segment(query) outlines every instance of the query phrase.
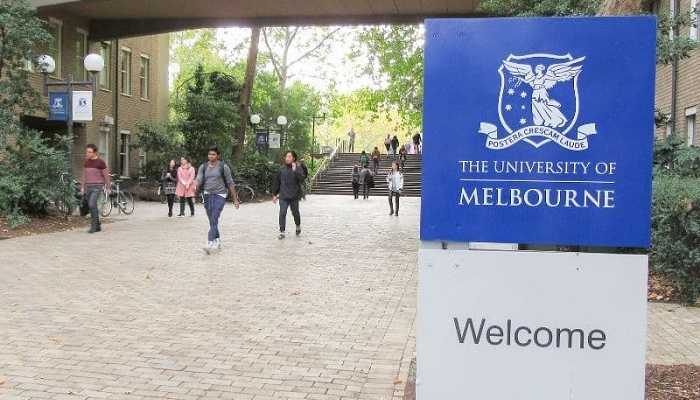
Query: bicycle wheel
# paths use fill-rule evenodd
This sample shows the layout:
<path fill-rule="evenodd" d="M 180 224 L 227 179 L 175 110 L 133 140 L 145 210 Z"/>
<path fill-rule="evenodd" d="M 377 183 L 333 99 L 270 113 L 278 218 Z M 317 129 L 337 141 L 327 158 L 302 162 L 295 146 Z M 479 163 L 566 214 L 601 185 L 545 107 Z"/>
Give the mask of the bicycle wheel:
<path fill-rule="evenodd" d="M 129 192 L 125 192 L 123 191 L 118 193 L 117 198 L 117 203 L 121 212 L 127 215 L 131 215 L 133 213 L 135 205 L 133 195 Z"/>
<path fill-rule="evenodd" d="M 57 212 L 63 217 L 67 219 L 68 218 L 72 215 L 72 210 L 73 212 L 71 205 L 67 204 L 63 199 L 56 199 L 58 200 L 54 201 L 54 206 Z"/>
<path fill-rule="evenodd" d="M 97 205 L 99 210 L 102 217 L 107 217 L 111 214 L 112 208 L 112 204 L 111 195 L 107 197 L 103 191 L 98 196 L 97 201 Z"/>
<path fill-rule="evenodd" d="M 255 198 L 255 194 L 252 188 L 248 186 L 242 186 L 238 188 L 237 192 L 238 198 L 241 203 L 249 202 L 253 200 Z"/>

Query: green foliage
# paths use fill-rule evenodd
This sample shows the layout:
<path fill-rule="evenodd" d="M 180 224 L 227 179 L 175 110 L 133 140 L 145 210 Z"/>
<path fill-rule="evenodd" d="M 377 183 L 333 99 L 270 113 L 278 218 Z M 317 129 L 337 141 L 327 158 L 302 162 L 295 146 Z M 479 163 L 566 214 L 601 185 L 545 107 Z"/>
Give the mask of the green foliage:
<path fill-rule="evenodd" d="M 39 94 L 31 88 L 26 67 L 29 61 L 35 58 L 32 50 L 34 46 L 43 44 L 49 40 L 50 36 L 44 28 L 43 22 L 35 16 L 35 12 L 26 0 L 0 0 L 0 151 L 4 146 L 8 137 L 15 136 L 19 133 L 18 113 L 35 110 L 41 107 Z"/>
<path fill-rule="evenodd" d="M 161 124 L 146 122 L 138 125 L 139 132 L 132 147 L 144 151 L 148 154 L 148 160 L 141 168 L 138 175 L 146 177 L 150 181 L 159 180 L 162 172 L 166 167 L 171 159 L 175 159 L 179 166 L 179 158 L 187 153 L 183 148 L 181 135 L 171 126 L 167 124 Z"/>
<path fill-rule="evenodd" d="M 698 42 L 690 38 L 686 35 L 679 35 L 681 28 L 697 24 L 697 20 L 692 17 L 695 13 L 688 12 L 682 13 L 678 13 L 675 17 L 671 17 L 668 12 L 663 12 L 658 16 L 657 23 L 657 63 L 665 65 L 669 64 L 675 60 L 679 60 L 689 57 L 691 52 L 698 47 Z M 671 31 L 677 32 L 675 36 L 671 37 Z"/>
<path fill-rule="evenodd" d="M 359 46 L 352 51 L 351 58 L 361 61 L 365 66 L 365 72 L 371 75 L 378 83 L 386 82 L 385 88 L 377 90 L 373 95 L 368 97 L 367 109 L 376 110 L 382 108 L 386 110 L 396 109 L 401 117 L 402 126 L 411 129 L 416 129 L 422 125 L 423 93 L 423 25 L 392 25 L 390 26 L 377 26 L 363 29 L 358 36 Z"/>
<path fill-rule="evenodd" d="M 183 82 L 173 105 L 176 114 L 174 125 L 181 134 L 183 139 L 183 147 L 186 154 L 192 157 L 195 166 L 205 160 L 208 147 L 212 145 L 218 145 L 223 154 L 231 154 L 231 149 L 233 145 L 233 134 L 239 122 L 238 105 L 241 87 L 239 81 L 233 76 L 227 73 L 219 71 L 206 72 L 204 66 L 200 65 L 194 71 L 193 75 Z"/>
<path fill-rule="evenodd" d="M 700 149 L 688 146 L 674 135 L 656 143 L 655 153 L 652 229 L 652 249 L 651 253 L 652 269 L 667 276 L 673 280 L 679 289 L 684 301 L 692 304 L 700 295 Z"/>
<path fill-rule="evenodd" d="M 65 165 L 66 156 L 64 152 L 55 149 L 49 146 L 39 132 L 24 130 L 15 139 L 16 143 L 6 148 L 3 157 L 0 161 L 0 213 L 8 215 L 9 220 L 15 223 L 28 222 L 29 215 L 45 214 L 50 203 L 54 201 L 60 201 L 69 206 L 74 206 L 73 193 L 74 188 L 67 181 L 64 185 L 61 181 L 61 172 Z"/>
<path fill-rule="evenodd" d="M 597 13 L 601 0 L 482 0 L 479 5 L 479 10 L 486 14 L 494 16 L 563 16 L 586 15 L 594 15 Z"/>
<path fill-rule="evenodd" d="M 252 186 L 257 194 L 266 193 L 270 190 L 273 178 L 279 169 L 279 165 L 274 163 L 264 156 L 257 153 L 247 152 L 241 160 L 234 165 L 234 172 L 237 178 L 245 180 L 248 184 Z"/>

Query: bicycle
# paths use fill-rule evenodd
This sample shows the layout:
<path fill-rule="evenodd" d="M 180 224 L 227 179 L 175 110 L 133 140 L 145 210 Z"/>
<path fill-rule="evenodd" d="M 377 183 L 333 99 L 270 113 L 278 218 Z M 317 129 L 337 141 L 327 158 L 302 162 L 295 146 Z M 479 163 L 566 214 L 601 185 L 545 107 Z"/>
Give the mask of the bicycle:
<path fill-rule="evenodd" d="M 256 195 L 254 189 L 248 184 L 244 181 L 236 181 L 239 182 L 235 184 L 235 188 L 238 199 L 240 203 L 250 202 L 254 200 Z M 204 195 L 203 190 L 200 196 L 201 201 L 204 205 Z"/>
<path fill-rule="evenodd" d="M 117 208 L 119 212 L 129 216 L 133 213 L 135 205 L 133 196 L 130 192 L 121 190 L 121 184 L 125 181 L 122 179 L 114 179 L 117 175 L 109 175 L 113 178 L 110 191 L 105 190 L 102 199 L 98 199 L 98 203 L 100 207 L 102 217 L 108 217 L 111 213 L 113 208 Z"/>
<path fill-rule="evenodd" d="M 82 199 L 81 190 L 81 184 L 76 180 L 71 178 L 69 183 L 68 179 L 71 175 L 66 172 L 61 173 L 59 180 L 61 187 L 65 190 L 62 196 L 59 197 L 52 202 L 53 206 L 60 214 L 66 218 L 71 216 L 76 208 L 80 203 Z M 73 196 L 69 200 L 69 196 Z"/>

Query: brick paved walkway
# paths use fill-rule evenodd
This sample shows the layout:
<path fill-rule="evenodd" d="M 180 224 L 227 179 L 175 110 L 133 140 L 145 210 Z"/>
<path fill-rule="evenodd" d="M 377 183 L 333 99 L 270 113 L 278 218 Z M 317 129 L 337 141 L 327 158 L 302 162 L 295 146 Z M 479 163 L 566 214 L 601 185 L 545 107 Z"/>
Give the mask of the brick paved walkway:
<path fill-rule="evenodd" d="M 415 316 L 418 199 L 402 199 L 402 216 L 389 217 L 385 198 L 374 198 L 365 202 L 344 197 L 311 197 L 302 206 L 305 235 L 279 242 L 276 237 L 276 209 L 271 203 L 246 205 L 238 211 L 226 206 L 222 233 L 225 247 L 221 254 L 208 257 L 201 252 L 207 222 L 202 213 L 193 219 L 162 218 L 163 206 L 138 204 L 136 214 L 124 222 L 106 225 L 104 235 L 89 235 L 79 231 L 0 241 L 0 382 L 1 399 L 218 399 L 391 399 L 403 391 L 409 361 L 403 359 Z"/>
<path fill-rule="evenodd" d="M 388 217 L 384 198 L 357 201 L 344 197 L 311 197 L 302 206 L 305 230 L 303 237 L 276 241 L 276 208 L 270 204 L 245 205 L 241 210 L 225 209 L 223 231 L 225 249 L 219 255 L 207 257 L 201 251 L 207 222 L 201 212 L 193 219 L 164 219 L 162 205 L 138 204 L 136 214 L 122 222 L 106 225 L 104 234 L 91 236 L 79 231 L 0 241 L 0 398 L 4 399 L 311 399 L 400 400 L 415 347 L 415 322 L 418 199 L 402 199 L 402 217 Z M 700 309 L 686 309 L 671 305 L 651 304 L 648 361 L 655 363 L 700 363 Z"/>

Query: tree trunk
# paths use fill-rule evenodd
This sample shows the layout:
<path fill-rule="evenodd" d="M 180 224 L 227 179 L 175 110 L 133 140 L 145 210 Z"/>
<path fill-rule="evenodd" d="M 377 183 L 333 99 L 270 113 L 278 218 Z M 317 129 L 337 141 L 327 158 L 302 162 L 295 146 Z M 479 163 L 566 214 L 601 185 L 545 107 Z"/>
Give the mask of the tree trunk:
<path fill-rule="evenodd" d="M 240 111 L 239 109 L 240 123 L 238 129 L 235 135 L 235 143 L 232 156 L 234 160 L 238 160 L 242 157 L 245 141 L 245 134 L 249 119 L 250 101 L 256 73 L 258 50 L 259 46 L 260 30 L 258 26 L 251 28 L 251 41 L 248 54 L 245 76 L 240 98 Z"/>
<path fill-rule="evenodd" d="M 641 13 L 643 3 L 645 3 L 645 0 L 604 0 L 599 10 L 598 14 L 603 16 L 608 15 L 633 15 Z"/>

